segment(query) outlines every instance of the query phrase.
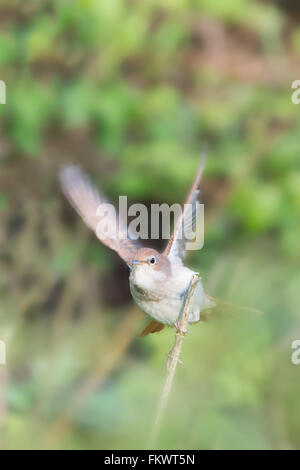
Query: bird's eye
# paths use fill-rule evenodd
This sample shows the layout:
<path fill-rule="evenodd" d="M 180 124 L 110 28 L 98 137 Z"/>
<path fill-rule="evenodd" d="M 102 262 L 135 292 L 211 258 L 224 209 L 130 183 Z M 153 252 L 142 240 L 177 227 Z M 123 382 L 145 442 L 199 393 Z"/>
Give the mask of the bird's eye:
<path fill-rule="evenodd" d="M 150 263 L 153 264 L 154 264 L 156 260 L 155 257 L 151 257 L 153 258 L 150 258 Z"/>

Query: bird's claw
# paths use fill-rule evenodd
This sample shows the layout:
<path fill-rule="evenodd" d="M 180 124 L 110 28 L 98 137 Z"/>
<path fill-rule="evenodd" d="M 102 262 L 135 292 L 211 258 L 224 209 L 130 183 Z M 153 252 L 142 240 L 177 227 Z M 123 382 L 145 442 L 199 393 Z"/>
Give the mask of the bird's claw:
<path fill-rule="evenodd" d="M 180 322 L 179 321 L 175 321 L 174 326 L 174 327 L 176 331 L 176 332 L 181 333 L 185 335 L 187 333 L 187 329 L 185 329 L 181 328 Z"/>

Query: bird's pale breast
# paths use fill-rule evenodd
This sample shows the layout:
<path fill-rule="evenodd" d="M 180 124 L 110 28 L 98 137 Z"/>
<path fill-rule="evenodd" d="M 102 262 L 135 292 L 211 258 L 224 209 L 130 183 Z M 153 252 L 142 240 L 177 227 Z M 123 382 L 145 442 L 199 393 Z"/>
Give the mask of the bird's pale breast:
<path fill-rule="evenodd" d="M 194 272 L 184 266 L 176 267 L 171 276 L 164 281 L 155 282 L 153 279 L 149 279 L 149 271 L 143 272 L 143 265 L 130 274 L 130 290 L 135 301 L 142 310 L 161 323 L 173 325 L 179 316 L 185 296 L 187 290 Z M 193 303 L 189 318 L 189 321 L 198 321 L 200 316 L 200 310 L 205 302 L 205 295 L 203 290 L 200 278 L 195 290 Z"/>

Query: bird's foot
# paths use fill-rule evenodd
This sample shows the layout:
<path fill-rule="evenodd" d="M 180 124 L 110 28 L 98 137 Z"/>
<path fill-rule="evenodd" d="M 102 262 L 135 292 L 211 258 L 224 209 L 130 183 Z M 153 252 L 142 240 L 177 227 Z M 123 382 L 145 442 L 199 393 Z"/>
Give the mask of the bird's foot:
<path fill-rule="evenodd" d="M 185 329 L 181 328 L 180 322 L 177 319 L 174 324 L 174 327 L 176 332 L 181 333 L 185 335 L 187 333 L 187 329 Z"/>

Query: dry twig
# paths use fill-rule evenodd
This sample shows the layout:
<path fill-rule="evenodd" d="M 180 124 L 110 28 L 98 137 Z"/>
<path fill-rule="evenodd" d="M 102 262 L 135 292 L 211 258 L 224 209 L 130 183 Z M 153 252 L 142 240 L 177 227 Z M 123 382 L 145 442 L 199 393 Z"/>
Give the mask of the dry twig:
<path fill-rule="evenodd" d="M 169 398 L 174 378 L 175 373 L 179 359 L 183 341 L 186 335 L 189 315 L 192 300 L 195 288 L 198 281 L 198 277 L 195 273 L 192 279 L 183 304 L 182 309 L 176 329 L 174 345 L 168 355 L 167 364 L 167 374 L 158 407 L 155 420 L 150 439 L 149 448 L 153 448 L 154 445 L 159 432 L 162 420 Z"/>

